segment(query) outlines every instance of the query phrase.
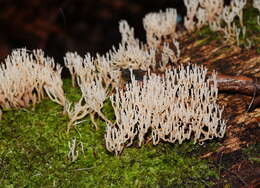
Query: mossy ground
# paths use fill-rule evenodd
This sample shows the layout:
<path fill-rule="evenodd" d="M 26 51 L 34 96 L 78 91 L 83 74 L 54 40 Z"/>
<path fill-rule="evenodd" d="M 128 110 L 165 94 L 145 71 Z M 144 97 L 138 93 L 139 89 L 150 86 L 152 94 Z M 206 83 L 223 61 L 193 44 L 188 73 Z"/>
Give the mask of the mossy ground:
<path fill-rule="evenodd" d="M 190 140 L 180 145 L 177 143 L 174 144 L 164 143 L 154 146 L 150 142 L 139 148 L 135 145 L 125 149 L 121 155 L 117 157 L 110 153 L 106 150 L 104 141 L 105 125 L 101 120 L 97 120 L 100 128 L 97 132 L 88 117 L 80 124 L 68 134 L 66 134 L 68 119 L 63 113 L 63 108 L 47 99 L 30 109 L 26 109 L 7 111 L 4 112 L 3 118 L 0 122 L 0 187 L 8 188 L 15 187 L 109 187 L 210 187 L 219 177 L 221 166 L 216 166 L 205 160 L 199 159 L 200 154 L 215 150 L 218 140 L 212 140 L 202 146 L 193 144 Z M 247 32 L 246 36 L 251 40 L 258 54 L 260 50 L 259 44 L 259 35 L 256 34 L 260 29 L 256 22 L 255 16 L 257 13 L 256 9 L 246 10 L 244 20 L 247 27 Z M 77 150 L 79 155 L 78 160 L 71 162 L 67 156 L 69 149 L 68 142 L 74 138 L 77 138 L 77 143 L 83 143 L 83 152 L 78 144 Z M 206 27 L 197 33 L 201 39 L 198 43 L 199 46 L 204 45 L 210 41 L 219 39 L 220 35 L 214 34 Z M 68 98 L 73 101 L 77 101 L 80 97 L 80 90 L 71 87 L 70 80 L 64 80 L 64 86 L 65 92 Z M 247 149 L 243 150 L 243 155 L 254 164 L 259 164 L 259 159 L 256 154 L 259 150 L 259 145 L 255 145 Z M 113 112 L 110 104 L 106 102 L 103 112 L 110 119 L 114 118 Z M 229 165 L 223 163 L 222 165 L 229 167 Z M 241 45 L 244 45 L 243 40 L 241 40 Z"/>
<path fill-rule="evenodd" d="M 62 113 L 62 107 L 46 99 L 33 108 L 20 110 L 6 111 L 0 123 L 0 187 L 91 187 L 206 187 L 212 185 L 212 181 L 217 178 L 217 172 L 208 161 L 198 159 L 198 155 L 206 149 L 214 148 L 215 143 L 212 141 L 204 146 L 195 145 L 191 142 L 186 142 L 181 145 L 175 144 L 160 143 L 158 146 L 153 146 L 151 142 L 140 148 L 133 146 L 125 149 L 121 155 L 116 157 L 113 153 L 109 153 L 106 149 L 104 143 L 105 123 L 99 120 L 100 130 L 96 131 L 88 118 L 75 129 L 66 134 L 66 127 L 69 119 Z M 69 150 L 68 143 L 75 137 L 78 143 L 82 142 L 84 147 L 83 151 L 78 147 L 79 156 L 77 160 L 72 163 L 67 156 Z M 72 88 L 69 80 L 64 80 L 65 90 L 69 99 L 77 101 L 80 95 L 78 89 Z M 105 104 L 104 112 L 108 117 L 113 118 L 113 112 L 109 103 Z"/>

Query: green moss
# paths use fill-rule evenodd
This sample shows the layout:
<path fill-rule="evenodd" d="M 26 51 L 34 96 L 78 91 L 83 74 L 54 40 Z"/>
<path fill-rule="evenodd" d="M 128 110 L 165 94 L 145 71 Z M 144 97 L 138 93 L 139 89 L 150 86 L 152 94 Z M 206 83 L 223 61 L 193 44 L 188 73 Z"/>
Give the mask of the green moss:
<path fill-rule="evenodd" d="M 103 121 L 97 120 L 100 125 L 100 130 L 96 131 L 87 117 L 84 123 L 78 125 L 77 129 L 73 129 L 69 134 L 66 134 L 66 128 L 68 121 L 67 117 L 62 114 L 63 108 L 46 99 L 39 104 L 33 109 L 9 111 L 4 113 L 3 118 L 0 122 L 0 184 L 4 187 L 203 187 L 212 185 L 211 180 L 217 178 L 216 172 L 207 161 L 198 159 L 198 155 L 208 146 L 204 146 L 195 145 L 191 142 L 187 142 L 181 145 L 162 143 L 155 147 L 150 143 L 140 148 L 133 146 L 125 149 L 121 156 L 116 157 L 105 149 L 104 141 L 105 125 Z M 79 155 L 78 159 L 74 162 L 69 161 L 67 157 L 68 151 L 68 143 L 72 138 L 76 138 L 78 142 L 82 142 L 84 147 L 84 154 L 78 146 Z M 69 98 L 76 101 L 80 96 L 80 91 L 76 88 L 72 88 L 69 80 L 64 80 L 64 87 Z M 110 119 L 114 119 L 113 111 L 109 102 L 106 102 L 103 111 Z"/>
<path fill-rule="evenodd" d="M 212 32 L 211 29 L 208 27 L 210 26 L 205 26 L 195 32 L 196 35 L 203 36 L 208 36 L 214 34 L 213 30 Z"/>
<path fill-rule="evenodd" d="M 259 13 L 257 9 L 250 7 L 248 7 L 248 8 L 244 10 L 244 14 L 243 19 L 246 30 L 245 38 L 244 36 L 243 38 L 241 33 L 240 36 L 240 42 L 241 46 L 248 46 L 248 41 L 246 40 L 250 40 L 252 44 L 252 46 L 254 46 L 260 43 L 260 39 L 259 35 L 260 31 L 260 25 L 257 24 L 257 16 L 259 16 Z"/>
<path fill-rule="evenodd" d="M 256 49 L 257 54 L 260 54 L 260 47 Z"/>
<path fill-rule="evenodd" d="M 65 92 L 66 98 L 67 98 L 71 101 L 73 102 L 77 102 L 80 99 L 81 95 L 80 89 L 77 87 L 72 87 L 72 84 L 70 79 L 64 79 L 63 82 L 63 87 Z"/>
<path fill-rule="evenodd" d="M 223 36 L 220 36 L 218 32 L 214 32 L 208 27 L 210 26 L 205 26 L 203 27 L 199 30 L 195 32 L 195 36 L 197 36 L 196 41 L 196 45 L 194 46 L 201 47 L 208 44 L 212 41 L 220 39 Z"/>
<path fill-rule="evenodd" d="M 258 143 L 251 145 L 247 148 L 243 149 L 242 151 L 246 159 L 249 160 L 256 166 L 260 164 L 259 151 L 260 153 L 260 144 Z"/>
<path fill-rule="evenodd" d="M 249 8 L 244 9 L 243 21 L 247 24 L 249 24 L 253 25 L 257 24 L 256 19 L 258 15 L 259 17 L 259 11 L 255 8 L 251 7 L 247 7 Z"/>

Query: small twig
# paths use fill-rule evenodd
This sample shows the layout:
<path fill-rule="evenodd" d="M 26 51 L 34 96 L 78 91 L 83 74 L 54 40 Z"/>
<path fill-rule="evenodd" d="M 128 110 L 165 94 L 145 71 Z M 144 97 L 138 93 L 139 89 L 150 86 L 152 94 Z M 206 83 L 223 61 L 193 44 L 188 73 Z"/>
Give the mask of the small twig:
<path fill-rule="evenodd" d="M 251 101 L 249 106 L 248 107 L 247 112 L 249 112 L 250 111 L 255 99 L 256 95 L 256 85 L 255 87 L 252 100 Z"/>
<path fill-rule="evenodd" d="M 25 108 L 21 108 L 21 110 L 26 112 L 29 113 L 33 113 L 31 111 Z"/>
<path fill-rule="evenodd" d="M 89 168 L 84 168 L 74 169 L 71 171 L 81 171 L 93 169 L 95 167 L 91 167 Z"/>
<path fill-rule="evenodd" d="M 73 125 L 77 125 L 82 123 L 86 121 L 89 121 L 87 120 L 80 120 L 82 121 L 78 121 L 74 123 L 73 124 Z"/>

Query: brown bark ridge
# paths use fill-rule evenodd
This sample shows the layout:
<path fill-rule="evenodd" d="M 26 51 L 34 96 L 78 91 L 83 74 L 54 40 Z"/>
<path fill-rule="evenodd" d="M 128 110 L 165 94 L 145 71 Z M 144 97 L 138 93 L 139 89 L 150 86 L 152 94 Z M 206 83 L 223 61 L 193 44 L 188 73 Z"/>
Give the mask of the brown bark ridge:
<path fill-rule="evenodd" d="M 221 74 L 218 74 L 217 77 L 217 84 L 219 91 L 226 92 L 238 93 L 250 96 L 252 96 L 252 100 L 249 105 L 248 107 L 248 111 L 250 111 L 260 106 L 260 78 L 255 77 L 239 76 L 233 76 Z"/>

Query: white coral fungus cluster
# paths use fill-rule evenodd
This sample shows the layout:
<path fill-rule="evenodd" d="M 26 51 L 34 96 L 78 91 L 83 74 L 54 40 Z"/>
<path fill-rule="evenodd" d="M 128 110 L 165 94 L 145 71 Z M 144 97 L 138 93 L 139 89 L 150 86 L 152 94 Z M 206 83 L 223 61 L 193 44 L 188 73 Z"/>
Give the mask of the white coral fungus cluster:
<path fill-rule="evenodd" d="M 172 42 L 176 49 L 176 53 L 171 49 L 167 43 L 164 43 L 162 49 L 158 49 L 144 45 L 139 40 L 134 37 L 134 29 L 130 27 L 126 21 L 122 20 L 119 24 L 119 30 L 122 36 L 122 40 L 118 48 L 113 47 L 113 49 L 101 57 L 98 53 L 94 58 L 88 53 L 84 58 L 75 53 L 67 52 L 65 59 L 65 65 L 69 70 L 72 76 L 72 83 L 74 87 L 77 84 L 80 88 L 82 93 L 82 97 L 79 102 L 73 106 L 68 100 L 65 106 L 65 110 L 70 118 L 70 122 L 68 125 L 68 131 L 74 125 L 79 123 L 79 120 L 89 114 L 92 119 L 93 124 L 98 128 L 94 120 L 94 115 L 97 114 L 108 123 L 110 123 L 101 112 L 105 100 L 111 91 L 120 85 L 121 69 L 140 69 L 146 71 L 150 69 L 154 70 L 157 68 L 164 71 L 166 68 L 169 62 L 176 63 L 180 56 L 179 43 L 176 41 Z M 161 60 L 156 62 L 156 55 L 159 51 L 161 55 Z"/>
<path fill-rule="evenodd" d="M 167 15 L 173 12 L 176 14 L 176 9 L 167 9 L 166 12 L 154 13 L 149 14 L 145 16 L 144 23 L 144 27 L 148 27 L 147 32 L 151 32 L 147 38 L 148 46 L 138 41 L 140 40 L 134 38 L 134 29 L 130 27 L 126 21 L 121 21 L 119 25 L 119 29 L 121 33 L 122 37 L 121 45 L 120 43 L 117 50 L 114 46 L 112 51 L 110 51 L 109 54 L 110 60 L 114 68 L 119 69 L 139 69 L 147 71 L 149 69 L 155 70 L 159 68 L 159 70 L 164 71 L 169 63 L 176 64 L 180 56 L 180 49 L 178 41 L 176 41 L 174 37 L 175 33 L 175 26 L 176 24 L 174 20 L 170 27 L 171 16 Z M 162 24 L 160 27 L 155 25 L 149 25 L 149 23 L 153 17 L 159 17 L 162 21 L 165 16 L 165 21 L 167 20 L 169 23 L 168 30 L 165 26 L 165 23 L 160 23 Z M 149 38 L 149 36 L 155 36 L 155 33 L 153 33 L 153 30 L 158 30 L 158 33 L 161 33 L 161 38 Z M 165 41 L 162 39 L 170 35 L 170 38 L 175 40 L 168 42 L 170 41 Z M 176 51 L 169 47 L 171 42 Z M 156 58 L 157 54 L 161 54 L 161 59 Z M 163 46 L 158 46 L 161 42 Z M 153 40 L 158 40 L 157 42 Z"/>
<path fill-rule="evenodd" d="M 68 100 L 65 106 L 65 111 L 68 115 L 70 119 L 67 130 L 68 132 L 72 126 L 78 123 L 77 121 L 83 118 L 88 115 L 90 115 L 93 123 L 98 130 L 98 127 L 94 120 L 95 114 L 98 114 L 101 118 L 107 122 L 111 122 L 102 114 L 101 109 L 103 108 L 103 104 L 107 96 L 110 89 L 118 86 L 118 82 L 120 79 L 120 75 L 119 70 L 114 70 L 110 61 L 110 57 L 102 56 L 97 55 L 95 59 L 89 53 L 83 58 L 76 53 L 67 52 L 65 59 L 65 66 L 69 69 L 72 76 L 73 85 L 77 84 L 80 88 L 82 95 L 81 99 L 73 106 Z"/>
<path fill-rule="evenodd" d="M 129 68 L 132 69 L 138 69 L 147 70 L 151 67 L 155 67 L 156 62 L 155 60 L 156 56 L 156 52 L 155 49 L 149 49 L 145 50 L 142 46 L 138 45 L 119 45 L 119 47 L 116 51 L 116 48 L 111 54 L 111 61 L 114 67 L 118 69 L 122 68 L 125 69 Z"/>
<path fill-rule="evenodd" d="M 57 64 L 55 64 L 53 59 L 48 57 L 44 57 L 44 53 L 40 50 L 36 50 L 30 53 L 25 49 L 19 49 L 13 51 L 11 55 L 8 56 L 3 64 L 1 64 L 0 71 L 0 107 L 4 109 L 19 108 L 27 107 L 31 104 L 35 105 L 35 104 L 43 99 L 45 93 L 49 96 L 51 100 L 61 105 L 65 105 L 65 100 L 64 93 L 62 87 L 61 72 L 62 68 Z"/>
<path fill-rule="evenodd" d="M 177 21 L 177 13 L 176 9 L 169 8 L 164 12 L 160 11 L 159 13 L 150 13 L 145 16 L 143 20 L 143 24 L 146 31 L 147 41 L 148 45 L 151 46 L 156 47 L 163 41 L 167 39 L 168 36 L 171 39 L 175 38 L 175 33 Z"/>
<path fill-rule="evenodd" d="M 176 142 L 182 143 L 183 141 L 191 138 L 196 142 L 200 143 L 206 140 L 216 137 L 223 137 L 225 132 L 226 125 L 224 120 L 222 120 L 222 115 L 223 109 L 217 105 L 217 96 L 218 92 L 215 73 L 211 78 L 206 79 L 207 70 L 203 67 L 193 66 L 189 66 L 167 71 L 163 77 L 153 74 L 148 74 L 141 83 L 137 81 L 132 77 L 131 83 L 127 85 L 125 91 L 117 89 L 115 94 L 110 98 L 115 111 L 116 119 L 116 124 L 108 124 L 105 137 L 107 149 L 117 155 L 121 153 L 124 147 L 131 145 L 136 137 L 138 137 L 139 147 L 151 135 L 153 143 L 155 145 L 161 141 L 165 141 L 173 143 Z"/>
<path fill-rule="evenodd" d="M 147 14 L 143 20 L 144 27 L 147 35 L 147 44 L 141 43 L 134 35 L 134 29 L 124 20 L 120 21 L 119 28 L 122 38 L 118 48 L 114 48 L 103 56 L 97 54 L 93 57 L 88 53 L 83 57 L 75 53 L 67 53 L 65 59 L 65 65 L 71 73 L 73 86 L 79 86 L 82 93 L 81 99 L 74 105 L 64 97 L 62 86 L 61 73 L 62 68 L 49 57 L 44 57 L 42 50 L 37 50 L 30 53 L 25 49 L 14 50 L 0 67 L 0 109 L 6 108 L 18 108 L 25 107 L 38 102 L 47 94 L 51 100 L 63 106 L 70 120 L 68 124 L 67 131 L 77 124 L 81 123 L 81 119 L 89 115 L 94 125 L 98 129 L 95 119 L 96 115 L 104 120 L 107 125 L 105 137 L 107 149 L 117 155 L 121 153 L 124 147 L 131 145 L 137 137 L 140 146 L 150 137 L 155 145 L 162 141 L 182 143 L 186 139 L 192 139 L 196 142 L 200 142 L 217 137 L 223 137 L 226 126 L 222 116 L 223 110 L 216 103 L 218 93 L 215 74 L 210 78 L 206 80 L 206 68 L 191 65 L 172 70 L 166 70 L 171 65 L 178 65 L 180 58 L 180 48 L 176 33 L 177 13 L 175 9 L 166 9 L 165 12 Z M 233 9 L 223 9 L 223 0 L 184 0 L 188 10 L 185 20 L 185 25 L 189 31 L 212 22 L 211 26 L 220 31 L 220 21 L 215 17 L 219 16 L 227 22 L 226 36 L 233 32 L 231 23 L 236 15 L 241 16 L 245 0 L 235 0 L 231 5 Z M 148 73 L 140 83 L 131 74 L 131 83 L 126 85 L 125 90 L 120 89 L 121 70 L 130 69 L 142 70 Z M 104 102 L 109 96 L 116 116 L 116 122 L 112 123 L 102 112 Z M 149 72 L 159 70 L 164 76 L 159 76 Z M 72 153 L 72 160 L 76 160 L 76 155 Z M 74 153 L 75 143 L 72 149 Z"/>
<path fill-rule="evenodd" d="M 219 31 L 224 33 L 224 38 L 230 43 L 236 42 L 239 46 L 239 41 L 238 41 L 241 29 L 235 24 L 234 19 L 238 16 L 240 25 L 245 31 L 245 27 L 243 23 L 243 8 L 245 7 L 247 0 L 232 0 L 229 5 L 224 6 L 224 0 L 184 0 L 185 5 L 187 9 L 187 14 L 184 19 L 184 25 L 189 32 L 195 31 L 193 30 L 198 29 L 208 24 L 213 31 Z"/>

